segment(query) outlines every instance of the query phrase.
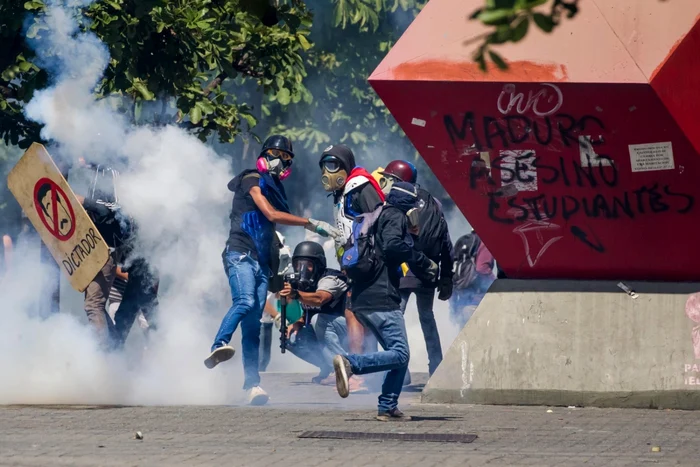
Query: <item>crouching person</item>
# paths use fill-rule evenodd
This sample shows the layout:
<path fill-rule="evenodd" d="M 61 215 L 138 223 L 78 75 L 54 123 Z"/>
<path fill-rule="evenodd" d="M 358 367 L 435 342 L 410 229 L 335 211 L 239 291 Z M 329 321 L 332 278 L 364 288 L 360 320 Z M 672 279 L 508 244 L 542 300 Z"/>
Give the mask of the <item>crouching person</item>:
<path fill-rule="evenodd" d="M 296 279 L 285 284 L 285 288 L 280 292 L 280 296 L 296 300 L 301 304 L 303 315 L 299 320 L 288 327 L 289 350 L 300 358 L 320 368 L 321 373 L 312 380 L 317 383 L 326 383 L 325 379 L 332 373 L 334 355 L 346 355 L 347 347 L 346 296 L 348 288 L 347 278 L 339 271 L 327 268 L 325 253 L 323 247 L 316 242 L 304 241 L 297 245 L 291 258 Z M 317 314 L 315 327 L 311 327 L 311 318 Z"/>
<path fill-rule="evenodd" d="M 352 280 L 351 291 L 352 310 L 359 321 L 372 332 L 385 350 L 367 354 L 337 355 L 334 359 L 337 389 L 341 398 L 349 395 L 349 379 L 354 373 L 359 375 L 387 371 L 379 398 L 377 419 L 382 421 L 411 419 L 398 410 L 398 401 L 410 356 L 404 319 L 400 306 L 399 282 L 401 275 L 400 265 L 405 262 L 418 277 L 431 281 L 435 279 L 439 267 L 424 254 L 415 249 L 409 229 L 407 212 L 416 206 L 417 196 L 415 187 L 409 183 L 399 182 L 394 184 L 386 199 L 386 204 L 369 214 L 358 216 L 353 229 L 353 237 L 341 260 L 341 264 Z"/>

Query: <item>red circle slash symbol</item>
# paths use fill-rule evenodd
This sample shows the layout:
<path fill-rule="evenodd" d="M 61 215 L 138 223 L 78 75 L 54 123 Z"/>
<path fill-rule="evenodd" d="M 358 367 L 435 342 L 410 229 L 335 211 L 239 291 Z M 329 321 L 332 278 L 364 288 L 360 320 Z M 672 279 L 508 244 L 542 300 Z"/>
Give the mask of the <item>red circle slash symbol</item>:
<path fill-rule="evenodd" d="M 48 178 L 41 178 L 36 183 L 34 189 L 34 202 L 36 210 L 42 222 L 50 234 L 61 241 L 66 241 L 71 238 L 75 231 L 76 223 L 74 211 L 72 206 L 66 194 L 54 181 Z"/>

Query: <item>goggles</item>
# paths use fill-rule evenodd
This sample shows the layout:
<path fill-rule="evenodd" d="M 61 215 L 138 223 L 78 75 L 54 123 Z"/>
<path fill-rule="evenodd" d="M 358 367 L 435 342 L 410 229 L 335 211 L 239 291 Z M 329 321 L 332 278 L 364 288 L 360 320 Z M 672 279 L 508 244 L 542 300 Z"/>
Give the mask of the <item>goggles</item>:
<path fill-rule="evenodd" d="M 320 164 L 322 170 L 331 173 L 335 173 L 339 171 L 342 167 L 339 161 L 333 156 L 327 156 L 322 159 Z"/>
<path fill-rule="evenodd" d="M 267 149 L 266 151 L 266 155 L 272 156 L 280 159 L 285 162 L 288 162 L 292 161 L 293 157 L 292 155 L 282 150 L 278 149 Z"/>

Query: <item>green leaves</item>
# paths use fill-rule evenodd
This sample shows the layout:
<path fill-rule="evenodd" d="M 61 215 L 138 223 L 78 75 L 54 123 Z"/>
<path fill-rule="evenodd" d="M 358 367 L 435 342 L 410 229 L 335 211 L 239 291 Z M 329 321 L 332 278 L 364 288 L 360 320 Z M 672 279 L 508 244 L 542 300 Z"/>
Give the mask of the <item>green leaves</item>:
<path fill-rule="evenodd" d="M 566 12 L 568 18 L 572 18 L 578 11 L 578 0 L 485 0 L 485 7 L 477 9 L 469 16 L 469 20 L 477 20 L 487 26 L 493 27 L 492 31 L 483 36 L 483 43 L 476 49 L 473 58 L 483 71 L 487 70 L 486 56 L 500 69 L 507 69 L 507 63 L 499 54 L 491 50 L 491 46 L 509 42 L 518 43 L 526 37 L 532 20 L 539 29 L 547 33 L 551 33 L 557 25 L 562 13 Z M 550 4 L 550 15 L 533 9 Z"/>
<path fill-rule="evenodd" d="M 534 21 L 539 28 L 547 33 L 551 33 L 555 26 L 555 24 L 551 17 L 544 15 L 540 13 L 535 13 L 533 16 Z"/>

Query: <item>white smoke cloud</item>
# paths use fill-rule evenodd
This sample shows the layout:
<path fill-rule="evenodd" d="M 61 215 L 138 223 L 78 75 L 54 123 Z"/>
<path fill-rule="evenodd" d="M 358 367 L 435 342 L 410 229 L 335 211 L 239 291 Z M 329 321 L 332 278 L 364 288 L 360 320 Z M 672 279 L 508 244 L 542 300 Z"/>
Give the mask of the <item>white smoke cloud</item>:
<path fill-rule="evenodd" d="M 139 249 L 161 275 L 159 329 L 141 363 L 134 365 L 121 355 L 105 355 L 99 352 L 88 327 L 80 324 L 86 320 L 63 314 L 41 321 L 27 316 L 41 292 L 40 279 L 45 273 L 37 261 L 24 261 L 11 280 L 6 280 L 0 285 L 3 313 L 0 329 L 0 403 L 59 403 L 218 404 L 231 403 L 232 391 L 241 386 L 240 357 L 235 364 L 209 371 L 202 364 L 221 318 L 230 305 L 230 296 L 220 257 L 227 233 L 230 194 L 225 188 L 232 175 L 228 164 L 197 139 L 174 127 L 132 127 L 103 101 L 96 101 L 93 92 L 109 59 L 106 47 L 92 34 L 79 32 L 69 9 L 54 4 L 47 10 L 46 23 L 49 28 L 36 47 L 43 66 L 53 73 L 55 86 L 37 93 L 26 109 L 26 116 L 44 125 L 42 136 L 54 143 L 63 156 L 75 160 L 79 157 L 103 163 L 119 158 L 127 159 L 131 168 L 120 177 L 120 204 L 139 226 L 140 242 Z"/>
<path fill-rule="evenodd" d="M 228 229 L 229 192 L 224 188 L 232 175 L 229 164 L 197 139 L 175 127 L 133 127 L 105 101 L 96 101 L 93 92 L 109 60 L 107 48 L 93 34 L 80 32 L 70 10 L 54 3 L 47 11 L 46 22 L 49 28 L 36 48 L 43 67 L 53 73 L 53 86 L 37 93 L 26 109 L 26 116 L 44 125 L 42 136 L 56 145 L 52 151 L 75 160 L 80 157 L 103 163 L 124 157 L 131 168 L 120 176 L 120 203 L 139 225 L 139 250 L 161 274 L 159 327 L 142 359 L 135 363 L 123 355 L 106 355 L 100 352 L 81 309 L 40 320 L 33 316 L 47 274 L 34 254 L 31 258 L 21 246 L 13 275 L 0 282 L 0 376 L 0 403 L 219 404 L 231 403 L 238 397 L 242 379 L 239 353 L 234 362 L 210 371 L 202 365 L 222 316 L 230 305 L 230 294 L 222 266 L 221 254 Z M 427 359 L 413 299 L 407 311 L 407 323 L 412 353 L 411 370 L 427 371 Z M 458 331 L 448 320 L 447 303 L 436 301 L 435 311 L 445 352 Z M 311 369 L 288 353 L 283 366 L 274 356 L 270 369 Z M 302 240 L 303 231 L 287 229 L 289 240 Z M 386 156 L 369 156 L 368 160 L 384 160 Z M 77 305 L 83 301 L 74 296 L 71 301 Z"/>

